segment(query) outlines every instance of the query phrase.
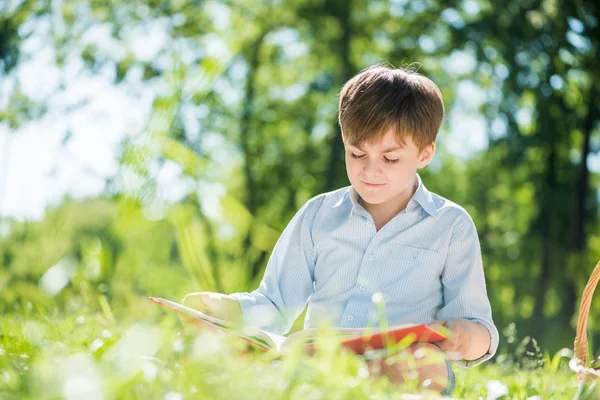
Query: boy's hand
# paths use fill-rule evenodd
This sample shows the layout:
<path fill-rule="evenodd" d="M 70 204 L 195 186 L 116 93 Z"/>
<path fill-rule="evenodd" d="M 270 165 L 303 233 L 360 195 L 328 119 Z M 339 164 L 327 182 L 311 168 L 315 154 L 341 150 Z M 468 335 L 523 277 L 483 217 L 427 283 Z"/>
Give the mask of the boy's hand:
<path fill-rule="evenodd" d="M 447 335 L 449 339 L 434 343 L 440 348 L 446 352 L 449 360 L 474 360 L 484 355 L 489 349 L 491 342 L 491 338 L 488 329 L 480 323 L 461 318 L 451 318 L 443 320 L 439 320 L 432 322 L 429 326 Z"/>
<path fill-rule="evenodd" d="M 237 324 L 242 324 L 242 311 L 239 302 L 233 297 L 225 294 L 205 292 L 198 292 L 186 295 L 180 302 L 184 305 L 198 310 L 208 315 Z M 184 324 L 191 319 L 180 316 L 180 318 Z"/>
<path fill-rule="evenodd" d="M 428 343 L 416 343 L 403 350 L 399 353 L 374 359 L 367 360 L 367 365 L 370 375 L 375 376 L 387 376 L 395 384 L 401 384 L 406 383 L 407 379 L 417 379 L 420 387 L 425 384 L 428 389 L 442 392 L 447 385 L 448 379 L 448 368 L 446 364 L 446 356 L 442 350 L 434 344 Z"/>
<path fill-rule="evenodd" d="M 434 343 L 447 354 L 449 360 L 458 360 L 462 359 L 462 355 L 469 346 L 469 341 L 464 328 L 461 323 L 461 319 L 454 319 L 438 320 L 428 325 L 438 331 L 446 335 L 449 339 Z"/>

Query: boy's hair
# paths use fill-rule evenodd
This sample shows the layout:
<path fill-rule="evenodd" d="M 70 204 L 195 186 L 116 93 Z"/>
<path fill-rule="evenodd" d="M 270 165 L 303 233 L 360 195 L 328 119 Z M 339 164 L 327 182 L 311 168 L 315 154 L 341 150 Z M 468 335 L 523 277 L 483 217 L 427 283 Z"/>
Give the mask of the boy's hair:
<path fill-rule="evenodd" d="M 444 106 L 440 90 L 431 80 L 418 73 L 401 68 L 395 69 L 377 65 L 364 70 L 349 80 L 342 88 L 339 105 L 339 122 L 343 135 L 354 145 L 359 145 L 364 142 L 371 144 L 381 139 L 390 129 L 394 130 L 400 143 L 404 143 L 405 137 L 411 137 L 416 146 L 421 150 L 435 140 L 444 115 Z"/>

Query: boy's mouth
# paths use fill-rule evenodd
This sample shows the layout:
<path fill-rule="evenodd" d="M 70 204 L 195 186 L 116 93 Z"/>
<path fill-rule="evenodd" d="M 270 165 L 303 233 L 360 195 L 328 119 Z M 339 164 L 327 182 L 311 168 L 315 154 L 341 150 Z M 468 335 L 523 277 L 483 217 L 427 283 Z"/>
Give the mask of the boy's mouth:
<path fill-rule="evenodd" d="M 363 181 L 362 183 L 369 187 L 379 187 L 385 185 L 383 184 L 378 184 L 365 182 Z"/>

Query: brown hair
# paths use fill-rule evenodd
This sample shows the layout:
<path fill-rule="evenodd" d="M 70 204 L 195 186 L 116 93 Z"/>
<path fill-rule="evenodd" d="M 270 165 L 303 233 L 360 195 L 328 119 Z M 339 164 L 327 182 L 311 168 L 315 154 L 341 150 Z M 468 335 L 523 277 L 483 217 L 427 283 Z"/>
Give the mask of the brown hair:
<path fill-rule="evenodd" d="M 343 135 L 354 145 L 359 145 L 364 142 L 373 143 L 381 139 L 390 129 L 394 130 L 399 141 L 403 143 L 406 137 L 411 137 L 416 146 L 421 150 L 435 140 L 444 115 L 444 106 L 440 90 L 430 79 L 418 73 L 403 68 L 393 69 L 378 65 L 364 70 L 349 80 L 342 88 L 339 105 L 339 122 Z"/>

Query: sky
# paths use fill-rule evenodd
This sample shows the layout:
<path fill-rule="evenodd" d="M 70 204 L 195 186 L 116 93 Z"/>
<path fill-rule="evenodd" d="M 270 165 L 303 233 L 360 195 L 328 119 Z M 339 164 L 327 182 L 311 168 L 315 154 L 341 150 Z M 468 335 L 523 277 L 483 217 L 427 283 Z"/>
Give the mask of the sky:
<path fill-rule="evenodd" d="M 103 191 L 106 177 L 116 176 L 119 171 L 119 144 L 128 136 L 134 136 L 143 133 L 157 89 L 149 85 L 136 85 L 136 70 L 131 73 L 132 80 L 118 86 L 113 85 L 113 67 L 92 75 L 78 58 L 68 59 L 62 69 L 55 66 L 53 48 L 46 40 L 48 27 L 41 23 L 33 27 L 37 33 L 23 43 L 24 58 L 13 77 L 0 82 L 0 107 L 6 106 L 7 96 L 17 81 L 24 94 L 33 99 L 48 101 L 51 110 L 40 119 L 24 124 L 18 131 L 11 131 L 7 124 L 0 125 L 0 217 L 10 216 L 22 220 L 35 220 L 43 218 L 46 207 L 59 203 L 64 194 L 77 198 L 98 195 Z M 448 139 L 444 140 L 445 150 L 459 157 L 466 157 L 487 147 L 484 118 L 478 113 L 478 106 L 485 98 L 485 93 L 472 82 L 464 81 L 457 88 L 457 100 L 447 123 Z M 131 49 L 139 59 L 153 60 L 167 41 L 164 29 L 159 24 L 129 31 L 122 44 L 114 41 L 107 26 L 102 26 L 89 30 L 82 39 L 81 44 L 97 44 L 114 54 L 126 54 L 123 49 Z M 159 171 L 157 178 L 172 201 L 182 197 L 186 186 L 178 180 L 180 169 L 168 163 L 163 171 Z M 445 67 L 456 72 L 474 69 L 475 61 L 467 55 L 455 51 L 448 59 Z M 600 154 L 589 159 L 589 167 L 600 173 Z M 68 112 L 64 111 L 66 107 L 78 103 L 83 99 L 89 99 L 84 106 Z M 66 84 L 66 90 L 57 90 L 61 80 Z M 285 47 L 291 47 L 288 38 Z M 65 142 L 67 131 L 71 132 Z"/>
<path fill-rule="evenodd" d="M 70 93 L 69 96 L 88 96 L 91 100 L 84 108 L 67 113 L 52 111 L 39 120 L 28 123 L 13 133 L 6 125 L 0 126 L 0 143 L 2 147 L 0 169 L 9 168 L 1 176 L 6 176 L 5 181 L 0 183 L 1 215 L 9 215 L 24 219 L 38 219 L 42 217 L 46 206 L 58 202 L 63 195 L 68 193 L 75 197 L 94 196 L 102 191 L 106 177 L 117 175 L 118 169 L 118 151 L 120 142 L 126 135 L 142 130 L 149 110 L 148 101 L 133 98 L 122 91 L 106 84 L 102 79 L 83 77 L 73 84 L 79 87 L 78 94 Z M 28 84 L 42 86 L 47 82 L 46 69 L 41 60 L 37 67 L 25 66 L 21 72 Z M 72 133 L 71 138 L 62 146 L 62 142 L 69 129 Z M 8 146 L 8 160 L 4 159 L 6 152 Z"/>
<path fill-rule="evenodd" d="M 48 26 L 43 21 L 35 27 L 35 34 L 23 43 L 23 59 L 14 75 L 0 83 L 0 105 L 7 100 L 6 94 L 15 88 L 16 81 L 23 93 L 34 100 L 45 101 L 49 104 L 49 112 L 40 119 L 26 123 L 16 131 L 12 131 L 7 124 L 0 125 L 0 216 L 10 216 L 25 220 L 34 220 L 42 218 L 46 207 L 58 203 L 66 193 L 76 198 L 98 195 L 103 189 L 107 177 L 115 176 L 118 172 L 119 143 L 129 135 L 134 136 L 143 132 L 151 107 L 153 98 L 153 88 L 149 86 L 145 88 L 126 83 L 118 87 L 113 85 L 113 71 L 108 70 L 92 74 L 87 70 L 79 58 L 68 58 L 62 68 L 56 67 L 54 50 L 48 41 Z M 157 32 L 148 36 L 145 31 L 131 35 L 131 43 L 124 43 L 124 46 L 136 48 L 136 56 L 142 59 L 151 59 L 164 43 L 164 36 Z M 98 27 L 87 32 L 81 40 L 81 45 L 99 43 L 109 52 L 123 52 L 122 48 L 111 39 L 108 27 Z M 76 109 L 65 112 L 66 108 L 79 104 L 84 100 L 86 104 Z M 65 90 L 58 90 L 61 80 L 66 85 Z M 68 131 L 69 139 L 65 140 Z"/>

